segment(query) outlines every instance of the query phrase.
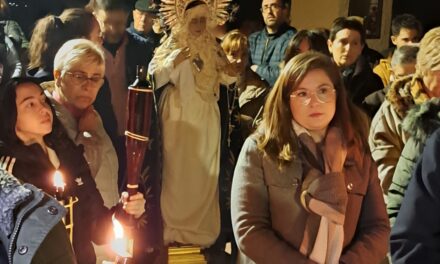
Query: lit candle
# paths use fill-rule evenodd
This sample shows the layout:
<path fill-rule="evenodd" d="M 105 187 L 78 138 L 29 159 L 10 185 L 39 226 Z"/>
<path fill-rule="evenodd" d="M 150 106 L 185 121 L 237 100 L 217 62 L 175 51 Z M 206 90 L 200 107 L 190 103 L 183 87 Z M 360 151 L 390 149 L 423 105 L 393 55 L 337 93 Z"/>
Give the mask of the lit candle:
<path fill-rule="evenodd" d="M 64 201 L 64 189 L 66 184 L 64 182 L 62 173 L 60 171 L 56 170 L 54 174 L 53 180 L 55 189 L 55 198 L 59 201 Z"/>
<path fill-rule="evenodd" d="M 132 258 L 133 254 L 133 240 L 126 237 L 124 237 L 124 229 L 120 222 L 115 218 L 115 215 L 113 215 L 112 218 L 114 234 L 115 234 L 115 238 L 111 243 L 111 247 L 118 257 L 116 261 L 116 263 L 121 263 L 119 262 L 125 263 L 125 262 L 127 258 Z"/>

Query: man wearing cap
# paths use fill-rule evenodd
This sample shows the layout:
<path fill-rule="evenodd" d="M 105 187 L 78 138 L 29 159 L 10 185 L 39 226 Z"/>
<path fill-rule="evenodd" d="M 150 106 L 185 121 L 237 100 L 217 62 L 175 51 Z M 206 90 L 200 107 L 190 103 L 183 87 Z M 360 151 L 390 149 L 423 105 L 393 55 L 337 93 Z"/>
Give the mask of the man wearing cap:
<path fill-rule="evenodd" d="M 159 4 L 157 4 L 152 0 L 138 0 L 135 4 L 135 8 L 133 11 L 133 21 L 127 31 L 133 34 L 135 34 L 143 38 L 152 43 L 155 49 L 159 45 L 161 37 L 164 35 L 160 33 L 161 28 L 158 15 L 159 9 Z"/>

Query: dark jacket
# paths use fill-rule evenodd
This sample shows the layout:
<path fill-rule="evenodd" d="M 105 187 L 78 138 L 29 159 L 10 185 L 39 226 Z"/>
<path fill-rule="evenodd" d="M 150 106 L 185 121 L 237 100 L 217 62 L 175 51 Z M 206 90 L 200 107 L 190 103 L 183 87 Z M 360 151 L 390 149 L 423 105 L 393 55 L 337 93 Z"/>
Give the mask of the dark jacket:
<path fill-rule="evenodd" d="M 348 68 L 343 70 L 342 73 L 344 84 L 348 92 L 348 95 L 354 104 L 364 109 L 371 118 L 375 115 L 368 107 L 365 102 L 366 97 L 374 92 L 382 89 L 383 85 L 380 77 L 373 73 L 366 59 L 361 54 L 355 64 Z"/>
<path fill-rule="evenodd" d="M 149 63 L 151 60 L 153 55 L 154 49 L 153 45 L 141 37 L 135 34 L 133 34 L 127 31 L 128 41 L 126 48 L 126 65 L 127 81 L 128 81 L 127 85 L 133 83 L 136 78 L 136 65 L 142 65 L 148 67 Z"/>
<path fill-rule="evenodd" d="M 271 87 L 273 86 L 279 75 L 280 71 L 280 63 L 283 61 L 286 49 L 290 40 L 296 32 L 296 29 L 284 23 L 275 34 L 269 34 L 265 28 L 263 30 L 253 33 L 249 37 L 250 65 L 258 65 L 257 73 L 260 77 L 268 82 Z"/>
<path fill-rule="evenodd" d="M 39 189 L 30 184 L 21 185 L 17 179 L 4 170 L 0 170 L 0 210 L 3 214 L 0 214 L 0 263 L 16 263 L 20 264 L 35 263 L 59 263 L 74 264 L 76 261 L 67 233 L 60 219 L 66 215 L 66 209 Z"/>
<path fill-rule="evenodd" d="M 415 107 L 409 111 L 402 124 L 402 128 L 410 136 L 403 149 L 400 157 L 395 169 L 391 184 L 388 193 L 387 213 L 390 219 L 391 225 L 393 225 L 401 206 L 404 195 L 412 175 L 413 169 L 423 150 L 427 138 L 438 128 L 440 128 L 440 98 L 435 98 Z"/>
<path fill-rule="evenodd" d="M 163 35 L 159 34 L 157 34 L 152 30 L 146 34 L 143 33 L 136 30 L 133 25 L 133 21 L 130 26 L 130 27 L 127 28 L 127 31 L 132 34 L 134 34 L 144 39 L 148 42 L 149 42 L 154 51 L 159 45 L 160 43 L 160 41 Z"/>
<path fill-rule="evenodd" d="M 127 30 L 126 31 L 127 43 L 126 47 L 125 62 L 127 87 L 135 81 L 136 77 L 136 66 L 139 65 L 144 66 L 148 68 L 149 63 L 152 59 L 154 48 L 152 44 L 142 37 Z M 103 46 L 111 53 L 113 52 L 110 48 L 111 44 L 104 42 Z"/>
<path fill-rule="evenodd" d="M 418 161 L 414 169 L 413 174 L 403 199 L 401 208 L 391 232 L 390 241 L 390 250 L 393 263 L 398 264 L 425 263 L 429 264 L 440 263 L 440 168 L 438 165 L 440 162 L 440 129 L 437 129 L 427 140 L 421 157 Z"/>
<path fill-rule="evenodd" d="M 82 264 L 95 263 L 96 259 L 92 243 L 101 244 L 105 243 L 108 238 L 109 230 L 112 230 L 111 211 L 105 207 L 95 183 L 92 177 L 87 163 L 83 155 L 83 150 L 82 146 L 77 146 L 68 138 L 67 134 L 59 133 L 61 134 L 49 145 L 56 153 L 60 162 L 59 170 L 63 173 L 66 186 L 64 194 L 78 197 L 79 201 L 74 206 L 73 223 L 74 221 L 73 234 L 73 246 L 78 262 Z M 36 144 L 26 146 L 19 144 L 12 146 L 0 145 L 0 156 L 8 157 L 16 159 L 14 164 L 8 164 L 7 167 L 17 178 L 24 182 L 32 184 L 50 194 L 54 194 L 52 176 L 56 170 L 46 154 L 43 150 L 40 145 Z"/>
<path fill-rule="evenodd" d="M 22 76 L 23 72 L 23 68 L 18 51 L 16 49 L 12 40 L 7 36 L 0 34 L 0 63 L 2 67 L 0 74 L 0 83 L 6 83 L 10 78 L 14 77 L 18 77 Z"/>

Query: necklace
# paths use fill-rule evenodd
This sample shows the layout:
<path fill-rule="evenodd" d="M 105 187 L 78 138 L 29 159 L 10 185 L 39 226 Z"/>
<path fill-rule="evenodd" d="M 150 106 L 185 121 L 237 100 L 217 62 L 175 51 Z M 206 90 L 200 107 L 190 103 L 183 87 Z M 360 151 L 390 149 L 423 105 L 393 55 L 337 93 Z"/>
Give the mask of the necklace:
<path fill-rule="evenodd" d="M 239 116 L 240 116 L 238 104 L 239 92 L 238 85 L 237 85 L 239 81 L 237 80 L 238 81 L 228 86 L 226 86 L 227 88 L 227 94 L 226 94 L 228 109 L 228 133 L 227 131 L 228 139 L 227 137 L 228 148 L 230 148 L 231 142 L 231 135 L 233 131 L 234 130 L 238 128 L 240 123 L 240 119 Z"/>

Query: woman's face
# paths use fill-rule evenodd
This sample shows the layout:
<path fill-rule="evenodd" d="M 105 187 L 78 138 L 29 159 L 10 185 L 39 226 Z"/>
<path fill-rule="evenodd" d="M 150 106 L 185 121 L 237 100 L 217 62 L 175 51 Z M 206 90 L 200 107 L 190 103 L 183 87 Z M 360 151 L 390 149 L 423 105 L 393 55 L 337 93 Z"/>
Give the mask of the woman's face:
<path fill-rule="evenodd" d="M 207 19 L 206 15 L 199 15 L 201 16 L 196 16 L 192 18 L 189 22 L 189 31 L 192 36 L 197 37 L 201 35 L 205 32 L 207 24 Z"/>
<path fill-rule="evenodd" d="M 23 83 L 18 86 L 16 90 L 17 121 L 15 127 L 17 137 L 24 142 L 41 142 L 44 136 L 48 134 L 52 131 L 52 125 L 53 117 L 51 109 L 46 101 L 46 97 L 40 87 L 32 83 Z"/>
<path fill-rule="evenodd" d="M 226 54 L 227 58 L 231 65 L 234 69 L 234 72 L 241 73 L 245 71 L 246 70 L 247 62 L 247 52 L 242 50 L 243 49 L 240 49 L 236 50 L 231 50 L 228 52 L 226 52 Z"/>
<path fill-rule="evenodd" d="M 297 123 L 311 132 L 324 132 L 334 116 L 336 108 L 336 92 L 333 83 L 324 70 L 320 69 L 315 69 L 308 72 L 300 83 L 292 92 L 290 96 L 290 107 L 293 118 Z"/>
<path fill-rule="evenodd" d="M 64 101 L 77 110 L 84 110 L 91 106 L 94 102 L 101 86 L 103 85 L 104 79 L 105 68 L 104 64 L 99 64 L 95 62 L 90 62 L 84 61 L 84 62 L 76 64 L 66 70 L 63 70 L 61 73 L 55 74 L 56 83 L 61 96 Z"/>

